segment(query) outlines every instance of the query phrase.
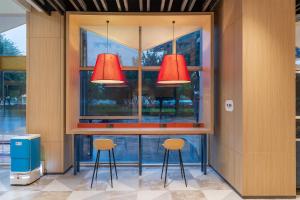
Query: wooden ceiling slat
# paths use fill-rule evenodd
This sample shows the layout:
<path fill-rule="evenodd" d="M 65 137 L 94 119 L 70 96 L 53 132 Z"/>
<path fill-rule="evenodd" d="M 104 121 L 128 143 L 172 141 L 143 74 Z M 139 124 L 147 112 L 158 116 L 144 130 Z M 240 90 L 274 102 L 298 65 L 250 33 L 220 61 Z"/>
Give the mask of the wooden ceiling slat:
<path fill-rule="evenodd" d="M 124 5 L 125 9 L 125 11 L 128 11 L 129 10 L 128 5 L 128 1 L 127 0 L 123 0 Z"/>
<path fill-rule="evenodd" d="M 80 9 L 75 2 L 75 0 L 69 0 L 73 7 L 78 11 L 80 11 Z"/>
<path fill-rule="evenodd" d="M 165 4 L 165 0 L 161 0 L 161 4 L 160 11 L 163 12 Z"/>
<path fill-rule="evenodd" d="M 139 8 L 142 13 L 143 10 L 143 0 L 139 0 Z"/>
<path fill-rule="evenodd" d="M 54 0 L 54 2 L 58 5 L 61 10 L 65 12 L 66 11 L 66 7 L 63 1 L 61 0 Z"/>
<path fill-rule="evenodd" d="M 39 1 L 31 0 L 26 0 L 27 3 L 31 5 L 31 6 L 37 10 L 45 13 L 49 15 L 51 14 L 51 11 L 44 5 Z"/>
<path fill-rule="evenodd" d="M 101 9 L 100 6 L 97 1 L 98 0 L 93 0 L 93 2 L 98 12 L 99 11 L 100 13 Z"/>
<path fill-rule="evenodd" d="M 150 0 L 147 0 L 147 12 L 151 11 L 150 10 Z"/>
<path fill-rule="evenodd" d="M 170 12 L 172 7 L 173 1 L 174 0 L 169 0 L 168 11 L 169 12 Z"/>
<path fill-rule="evenodd" d="M 108 11 L 108 8 L 106 0 L 101 0 L 101 3 L 105 11 Z"/>
<path fill-rule="evenodd" d="M 195 4 L 196 0 L 191 0 L 191 1 L 189 5 L 188 11 L 191 12 Z"/>
<path fill-rule="evenodd" d="M 118 11 L 122 11 L 122 9 L 121 5 L 120 0 L 116 0 L 117 8 L 118 6 Z"/>
<path fill-rule="evenodd" d="M 30 5 L 37 10 L 44 12 L 50 15 L 52 11 L 57 11 L 64 15 L 66 11 L 84 11 L 88 12 L 99 11 L 120 12 L 124 11 L 129 12 L 190 12 L 209 12 L 213 11 L 220 0 L 155 0 L 108 0 L 68 0 L 24 0 Z M 300 0 L 295 0 L 295 13 L 300 15 Z"/>
<path fill-rule="evenodd" d="M 51 7 L 57 11 L 62 15 L 64 14 L 64 11 L 60 9 L 58 5 L 56 5 L 55 1 L 51 0 L 47 0 L 45 3 L 47 4 L 48 3 Z"/>
<path fill-rule="evenodd" d="M 84 0 L 78 0 L 78 1 L 80 5 L 84 11 L 87 11 L 87 6 Z"/>
<path fill-rule="evenodd" d="M 188 2 L 188 0 L 183 0 L 181 5 L 181 9 L 180 9 L 182 13 L 184 11 Z"/>
<path fill-rule="evenodd" d="M 205 0 L 203 4 L 202 11 L 204 11 L 202 12 L 207 11 L 208 8 L 212 1 L 213 0 Z"/>

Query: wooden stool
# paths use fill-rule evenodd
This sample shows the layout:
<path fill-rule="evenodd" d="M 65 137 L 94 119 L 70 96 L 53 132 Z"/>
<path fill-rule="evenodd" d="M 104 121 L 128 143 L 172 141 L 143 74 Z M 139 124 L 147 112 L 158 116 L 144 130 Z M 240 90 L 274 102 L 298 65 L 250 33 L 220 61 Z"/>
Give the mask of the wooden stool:
<path fill-rule="evenodd" d="M 164 187 L 166 187 L 167 172 L 168 168 L 169 151 L 178 151 L 179 155 L 179 157 L 181 173 L 182 178 L 184 178 L 186 187 L 187 187 L 187 183 L 185 175 L 184 166 L 183 164 L 181 151 L 184 146 L 185 143 L 183 139 L 166 139 L 162 145 L 163 146 L 165 150 L 164 154 L 163 167 L 162 165 L 161 180 L 163 175 L 164 169 L 165 165 L 166 166 L 165 173 Z M 167 160 L 166 158 L 167 156 Z"/>
<path fill-rule="evenodd" d="M 97 178 L 98 170 L 99 166 L 100 156 L 100 151 L 108 151 L 109 153 L 109 161 L 110 173 L 111 183 L 111 187 L 113 187 L 112 174 L 111 157 L 111 150 L 112 152 L 112 153 L 114 165 L 116 177 L 116 179 L 118 179 L 116 165 L 115 161 L 114 148 L 116 146 L 111 139 L 95 139 L 93 143 L 94 148 L 97 150 L 97 154 L 92 177 L 91 188 L 92 188 L 95 173 L 96 171 L 96 180 Z"/>

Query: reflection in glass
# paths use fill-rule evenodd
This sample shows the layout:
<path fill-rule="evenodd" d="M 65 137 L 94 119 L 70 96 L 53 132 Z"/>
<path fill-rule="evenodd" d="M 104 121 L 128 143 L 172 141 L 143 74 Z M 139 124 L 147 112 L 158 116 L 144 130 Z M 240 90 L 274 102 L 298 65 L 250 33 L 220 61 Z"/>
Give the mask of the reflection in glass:
<path fill-rule="evenodd" d="M 21 56 L 26 55 L 26 24 L 14 28 L 2 33 L 0 33 L 0 56 Z"/>
<path fill-rule="evenodd" d="M 186 60 L 187 64 L 187 66 L 201 66 L 201 44 L 202 39 L 201 36 L 201 31 L 199 30 L 188 34 L 181 37 L 176 40 L 176 52 L 179 54 L 183 54 Z"/>
<path fill-rule="evenodd" d="M 142 53 L 142 65 L 145 66 L 160 66 L 164 55 L 173 53 L 172 52 L 172 41 L 168 41 L 170 42 L 165 43 L 150 49 L 144 50 Z"/>
<path fill-rule="evenodd" d="M 112 139 L 117 146 L 114 150 L 115 152 L 115 157 L 117 164 L 118 162 L 125 163 L 133 163 L 133 162 L 137 163 L 138 159 L 138 137 L 136 136 L 93 136 L 89 138 L 81 138 L 81 145 L 82 143 L 81 150 L 81 161 L 95 161 L 96 159 L 96 154 L 97 154 L 96 150 L 92 148 L 92 144 L 93 140 L 98 139 Z M 108 151 L 102 151 L 100 157 L 100 162 L 108 162 L 109 158 Z"/>
<path fill-rule="evenodd" d="M 297 141 L 296 144 L 296 185 L 298 189 L 300 186 L 300 141 Z"/>
<path fill-rule="evenodd" d="M 15 72 L 4 71 L 6 72 L 0 72 L 1 83 L 0 85 L 1 89 L 0 100 L 0 134 L 9 134 L 24 133 L 25 129 L 26 103 L 26 72 L 19 72 L 13 71 Z"/>
<path fill-rule="evenodd" d="M 80 75 L 81 85 L 80 92 L 81 90 L 80 99 L 80 112 L 81 116 L 89 115 L 90 116 L 136 116 L 137 114 L 138 97 L 137 90 L 137 71 L 125 71 L 125 75 L 128 82 L 126 87 L 120 86 L 108 86 L 101 84 L 90 83 L 90 78 L 93 71 L 81 71 Z"/>
<path fill-rule="evenodd" d="M 295 54 L 296 60 L 295 59 L 296 69 L 299 70 L 300 68 L 300 48 L 296 46 L 295 50 Z"/>
<path fill-rule="evenodd" d="M 106 36 L 101 36 L 96 33 L 82 29 L 81 30 L 81 47 L 82 45 L 81 52 L 82 50 L 81 55 L 83 55 L 81 60 L 81 64 L 84 66 L 94 66 L 96 61 L 97 55 L 103 53 L 107 53 L 107 43 Z M 117 54 L 119 57 L 122 66 L 137 66 L 138 64 L 138 50 L 136 49 L 131 48 L 119 43 L 111 40 L 108 40 L 108 53 Z M 138 28 L 137 30 L 137 35 L 138 33 Z"/>
<path fill-rule="evenodd" d="M 201 160 L 201 137 L 197 136 L 194 136 L 187 135 L 183 136 L 143 136 L 142 139 L 142 147 L 143 163 L 150 164 L 157 163 L 162 164 L 163 162 L 164 150 L 162 146 L 162 144 L 166 139 L 173 138 L 177 138 L 179 137 L 185 140 L 185 145 L 182 151 L 183 161 L 186 163 L 199 163 Z M 176 151 L 172 152 L 172 150 L 169 155 L 169 163 L 174 163 L 178 164 L 179 163 L 178 152 Z"/>
<path fill-rule="evenodd" d="M 296 138 L 300 138 L 300 121 L 298 118 L 296 121 Z"/>
<path fill-rule="evenodd" d="M 190 72 L 191 80 L 191 84 L 187 84 L 164 86 L 160 86 L 156 84 L 156 80 L 158 72 L 156 71 L 147 71 L 143 73 L 143 78 L 142 82 L 143 86 L 142 97 L 142 122 L 158 122 L 162 123 L 173 122 L 199 122 L 201 117 L 200 108 L 200 72 Z"/>
<path fill-rule="evenodd" d="M 296 76 L 296 116 L 300 116 L 300 74 L 297 73 Z"/>

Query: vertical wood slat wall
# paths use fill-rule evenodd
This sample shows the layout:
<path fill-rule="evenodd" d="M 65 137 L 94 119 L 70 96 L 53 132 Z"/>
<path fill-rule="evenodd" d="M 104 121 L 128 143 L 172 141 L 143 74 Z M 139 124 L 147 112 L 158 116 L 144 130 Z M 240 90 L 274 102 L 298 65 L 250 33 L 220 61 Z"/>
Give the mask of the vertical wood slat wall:
<path fill-rule="evenodd" d="M 287 197 L 296 195 L 295 150 L 295 80 L 294 65 L 295 59 L 294 55 L 295 43 L 295 0 L 223 0 L 219 5 L 217 12 L 216 28 L 219 32 L 215 40 L 218 44 L 217 65 L 217 93 L 218 97 L 216 127 L 216 132 L 211 138 L 211 165 L 243 196 L 247 197 L 254 196 Z M 234 103 L 234 112 L 226 112 L 223 103 L 227 99 L 232 99 Z"/>
<path fill-rule="evenodd" d="M 53 13 L 51 17 L 33 10 L 27 14 L 27 64 L 27 97 L 26 122 L 27 132 L 34 134 L 41 134 L 42 157 L 45 162 L 45 168 L 48 173 L 61 173 L 71 166 L 72 160 L 70 155 L 71 151 L 71 136 L 65 135 L 65 90 L 65 55 L 64 51 L 65 45 L 65 18 L 57 13 Z"/>

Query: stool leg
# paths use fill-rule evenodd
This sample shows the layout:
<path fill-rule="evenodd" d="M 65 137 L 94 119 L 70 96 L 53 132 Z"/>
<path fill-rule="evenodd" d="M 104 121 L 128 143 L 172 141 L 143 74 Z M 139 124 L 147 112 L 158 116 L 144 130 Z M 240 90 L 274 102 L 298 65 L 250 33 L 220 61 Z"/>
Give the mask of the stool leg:
<path fill-rule="evenodd" d="M 95 173 L 98 160 L 99 156 L 99 151 L 97 151 L 97 154 L 95 164 L 94 166 L 92 179 L 91 184 L 91 189 L 92 187 Z"/>
<path fill-rule="evenodd" d="M 183 177 L 183 173 L 182 168 L 183 170 L 182 165 L 180 159 L 180 151 L 178 151 L 179 157 L 180 168 L 181 174 L 182 179 Z"/>
<path fill-rule="evenodd" d="M 96 169 L 96 181 L 97 179 L 98 174 L 98 170 L 100 163 L 99 165 L 100 159 L 100 150 L 98 150 L 97 153 L 98 157 Z M 99 152 L 99 156 L 98 154 Z"/>
<path fill-rule="evenodd" d="M 161 175 L 161 180 L 162 178 L 165 165 L 165 161 L 166 155 L 167 150 L 165 148 L 164 152 L 164 156 L 162 168 Z"/>
<path fill-rule="evenodd" d="M 184 167 L 182 157 L 181 150 L 179 150 L 180 160 L 180 161 L 182 168 L 184 178 L 186 187 L 187 187 L 187 183 L 185 175 Z"/>
<path fill-rule="evenodd" d="M 167 174 L 168 166 L 169 154 L 169 150 L 167 150 L 167 156 L 166 165 L 165 178 L 164 183 L 164 187 L 166 187 Z"/>
<path fill-rule="evenodd" d="M 109 149 L 109 162 L 110 172 L 111 186 L 112 187 L 113 187 L 112 176 L 112 172 L 111 159 L 111 154 Z"/>
<path fill-rule="evenodd" d="M 115 160 L 114 149 L 112 149 L 112 153 L 113 157 L 114 165 L 116 177 L 117 180 L 118 178 L 117 171 L 116 164 Z"/>

